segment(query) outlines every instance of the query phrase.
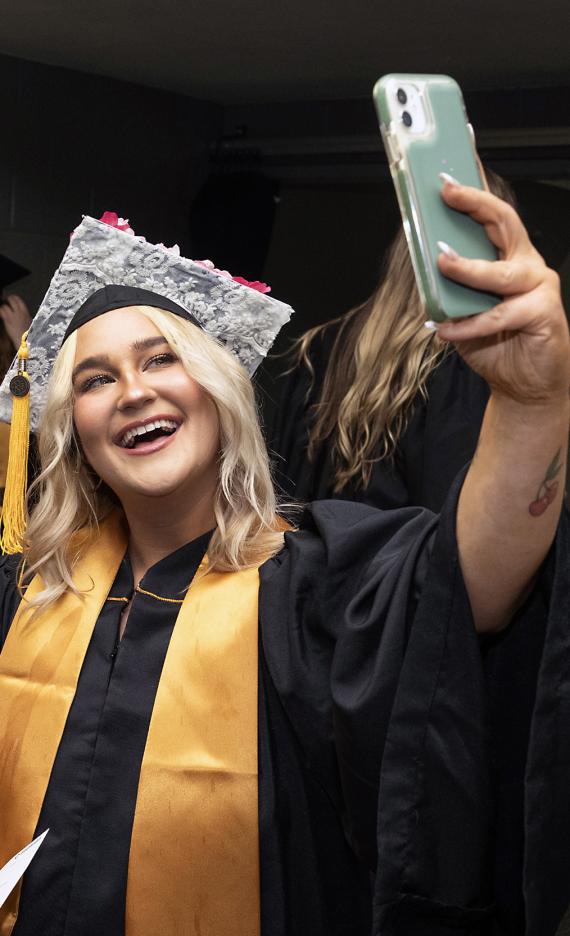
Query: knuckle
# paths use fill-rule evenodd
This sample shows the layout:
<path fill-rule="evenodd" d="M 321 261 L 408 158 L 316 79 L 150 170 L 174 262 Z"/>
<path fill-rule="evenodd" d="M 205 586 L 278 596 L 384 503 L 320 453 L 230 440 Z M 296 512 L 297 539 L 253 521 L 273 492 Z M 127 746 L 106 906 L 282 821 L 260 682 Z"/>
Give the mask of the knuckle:
<path fill-rule="evenodd" d="M 544 279 L 548 286 L 557 294 L 561 292 L 561 280 L 559 274 L 554 270 L 548 267 L 546 267 Z"/>
<path fill-rule="evenodd" d="M 500 275 L 500 284 L 504 292 L 509 290 L 513 286 L 516 274 L 516 272 L 512 264 L 506 262 L 501 266 Z"/>
<path fill-rule="evenodd" d="M 501 323 L 504 318 L 505 313 L 508 307 L 503 303 L 490 310 L 488 314 L 490 319 L 493 323 Z"/>
<path fill-rule="evenodd" d="M 498 209 L 500 217 L 508 224 L 519 224 L 520 220 L 519 216 L 513 206 L 498 198 Z"/>

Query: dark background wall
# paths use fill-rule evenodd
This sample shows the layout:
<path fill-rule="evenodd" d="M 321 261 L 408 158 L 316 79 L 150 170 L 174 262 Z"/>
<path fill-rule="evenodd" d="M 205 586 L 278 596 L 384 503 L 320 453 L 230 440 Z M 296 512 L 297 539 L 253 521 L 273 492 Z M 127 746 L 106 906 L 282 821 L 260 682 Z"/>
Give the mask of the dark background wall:
<path fill-rule="evenodd" d="M 38 305 L 67 245 L 69 233 L 86 213 L 98 217 L 108 209 L 130 218 L 136 231 L 154 242 L 177 243 L 185 250 L 189 243 L 189 207 L 209 171 L 209 143 L 222 132 L 223 109 L 219 105 L 195 101 L 187 96 L 0 55 L 0 112 L 3 118 L 0 151 L 0 252 L 30 268 L 33 274 L 13 288 L 34 308 Z"/>
<path fill-rule="evenodd" d="M 266 275 L 279 291 L 286 285 L 290 301 L 313 321 L 325 321 L 366 297 L 375 285 L 384 249 L 399 225 L 399 214 L 377 127 L 371 96 L 355 100 L 233 107 L 225 110 L 225 138 L 220 159 L 220 175 L 254 169 L 280 183 L 272 238 L 266 262 Z M 523 217 L 540 250 L 551 264 L 561 268 L 570 248 L 570 130 L 560 124 L 567 112 L 568 90 L 565 86 L 507 90 L 464 90 L 466 103 L 483 161 L 515 186 Z"/>
<path fill-rule="evenodd" d="M 155 242 L 179 243 L 184 255 L 210 259 L 236 273 L 270 282 L 275 296 L 291 303 L 297 313 L 281 335 L 275 350 L 280 353 L 306 328 L 339 315 L 367 297 L 377 282 L 384 252 L 400 221 L 370 97 L 237 105 L 198 101 L 187 95 L 0 55 L 0 100 L 3 128 L 0 150 L 0 252 L 30 268 L 33 273 L 14 287 L 35 310 L 66 247 L 69 234 L 85 212 L 97 216 L 109 209 L 129 218 L 136 232 Z M 554 86 L 464 91 L 483 159 L 515 185 L 528 229 L 549 262 L 561 271 L 569 300 L 570 134 L 567 117 L 568 87 Z M 261 370 L 261 386 L 271 408 L 274 375 L 285 366 L 276 358 Z"/>
<path fill-rule="evenodd" d="M 285 297 L 297 311 L 274 345 L 276 355 L 286 351 L 293 339 L 307 328 L 340 315 L 369 296 L 378 281 L 384 253 L 401 222 L 370 96 L 351 100 L 234 106 L 224 109 L 224 138 L 214 154 L 212 169 L 220 185 L 232 178 L 236 190 L 249 171 L 276 183 L 272 231 L 263 268 L 255 273 L 272 284 L 276 295 Z M 567 305 L 570 309 L 570 130 L 568 126 L 568 88 L 563 85 L 512 89 L 463 89 L 483 161 L 510 182 L 518 199 L 520 211 L 535 244 L 550 265 L 560 271 Z M 275 376 L 286 367 L 282 358 L 269 359 L 257 375 L 269 419 L 276 394 Z M 234 237 L 227 249 L 240 245 L 245 257 L 248 243 L 248 218 L 244 212 L 242 238 Z M 217 248 L 220 259 L 225 260 L 224 215 L 219 217 Z M 260 198 L 267 200 L 267 192 L 260 191 Z"/>

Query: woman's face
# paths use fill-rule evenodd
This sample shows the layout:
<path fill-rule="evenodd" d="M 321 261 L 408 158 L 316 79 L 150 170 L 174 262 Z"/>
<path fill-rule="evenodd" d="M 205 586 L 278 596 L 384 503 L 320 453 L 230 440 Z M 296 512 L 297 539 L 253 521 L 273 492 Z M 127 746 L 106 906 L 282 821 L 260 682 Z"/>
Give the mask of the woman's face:
<path fill-rule="evenodd" d="M 190 376 L 154 324 L 134 307 L 106 312 L 78 329 L 73 379 L 75 425 L 86 460 L 123 503 L 141 495 L 155 498 L 181 494 L 188 505 L 214 494 L 218 478 L 219 423 L 217 409 L 209 396 Z"/>

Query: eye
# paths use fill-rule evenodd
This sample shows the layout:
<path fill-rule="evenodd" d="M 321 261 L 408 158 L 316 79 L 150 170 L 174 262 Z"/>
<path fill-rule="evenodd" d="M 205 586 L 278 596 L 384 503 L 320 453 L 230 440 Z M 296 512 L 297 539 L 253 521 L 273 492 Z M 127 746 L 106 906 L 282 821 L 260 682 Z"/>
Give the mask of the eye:
<path fill-rule="evenodd" d="M 164 352 L 153 356 L 146 362 L 145 367 L 146 368 L 150 366 L 163 366 L 175 363 L 178 359 L 173 352 L 169 351 L 170 352 Z"/>
<path fill-rule="evenodd" d="M 88 378 L 80 384 L 78 389 L 80 393 L 84 393 L 110 382 L 112 382 L 112 378 L 107 374 L 99 374 Z"/>

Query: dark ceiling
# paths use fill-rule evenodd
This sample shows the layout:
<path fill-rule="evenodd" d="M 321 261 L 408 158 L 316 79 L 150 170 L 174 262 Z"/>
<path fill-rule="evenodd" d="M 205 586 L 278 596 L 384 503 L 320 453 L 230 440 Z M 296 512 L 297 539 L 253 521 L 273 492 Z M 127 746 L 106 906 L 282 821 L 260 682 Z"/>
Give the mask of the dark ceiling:
<path fill-rule="evenodd" d="M 132 81 L 226 104 L 344 98 L 367 96 L 376 77 L 388 71 L 450 72 L 468 89 L 534 87 L 568 84 L 570 76 L 568 46 L 570 7 L 567 0 L 347 0 L 237 0 L 83 0 L 0 0 L 0 53 Z"/>

